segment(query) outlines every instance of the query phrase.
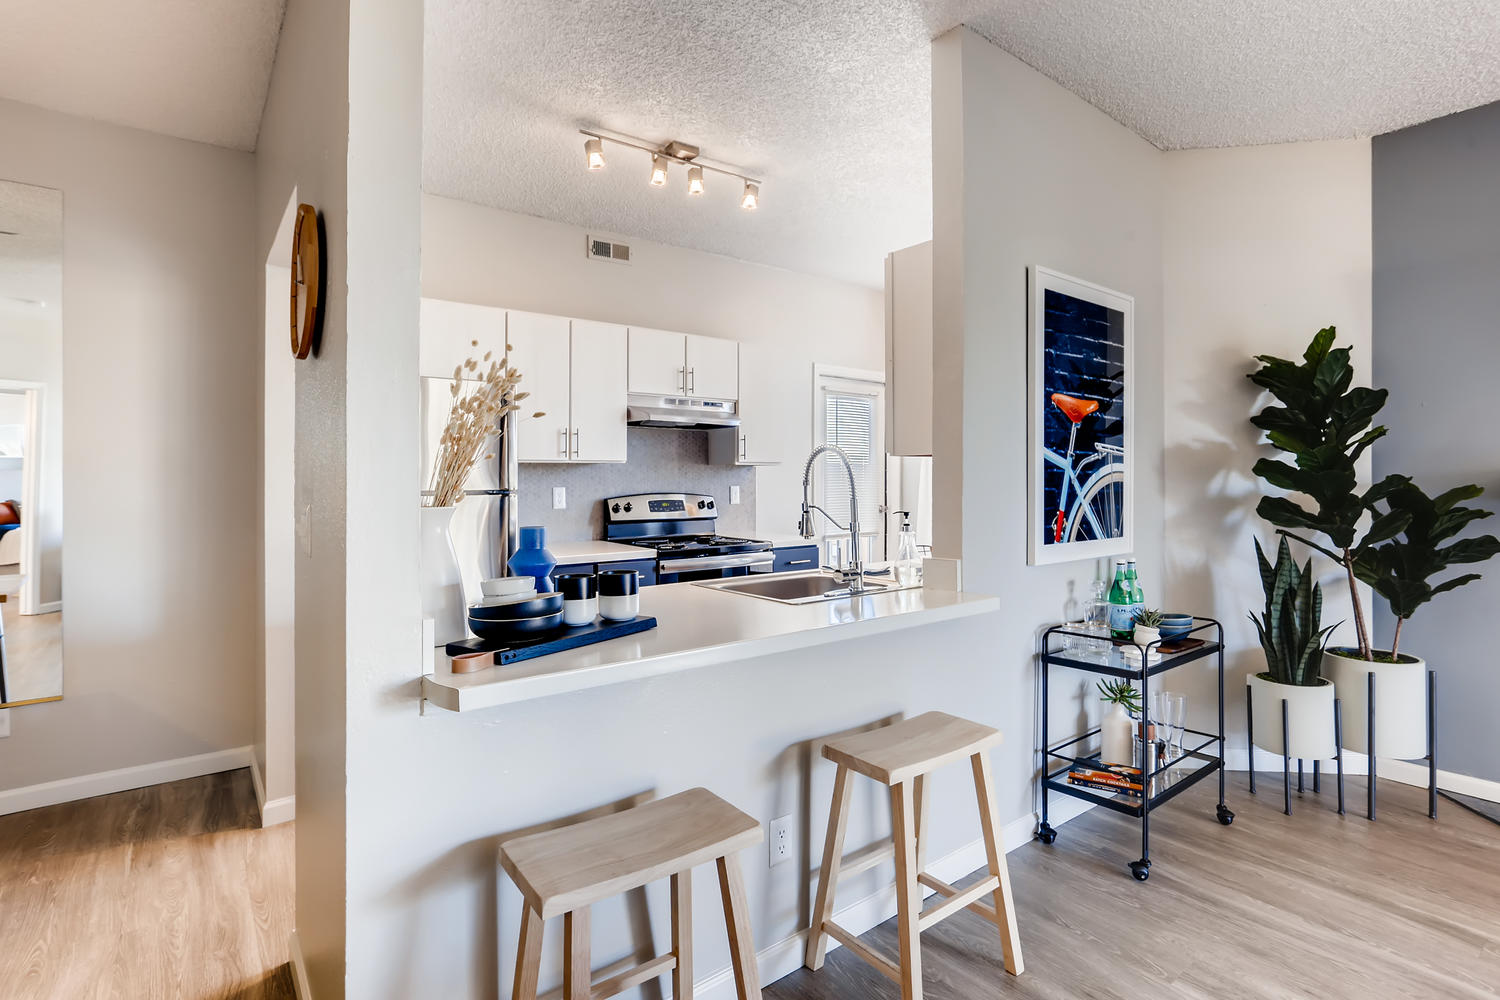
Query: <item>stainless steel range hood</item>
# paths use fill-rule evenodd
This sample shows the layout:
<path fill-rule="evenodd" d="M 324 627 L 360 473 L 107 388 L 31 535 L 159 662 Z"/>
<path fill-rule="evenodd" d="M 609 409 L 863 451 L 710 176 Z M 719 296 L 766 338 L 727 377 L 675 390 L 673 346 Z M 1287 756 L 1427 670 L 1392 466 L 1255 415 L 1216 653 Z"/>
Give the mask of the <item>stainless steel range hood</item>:
<path fill-rule="evenodd" d="M 739 426 L 736 403 L 732 401 L 687 397 L 659 396 L 632 393 L 628 397 L 627 423 L 634 426 L 692 429 L 709 429 Z"/>

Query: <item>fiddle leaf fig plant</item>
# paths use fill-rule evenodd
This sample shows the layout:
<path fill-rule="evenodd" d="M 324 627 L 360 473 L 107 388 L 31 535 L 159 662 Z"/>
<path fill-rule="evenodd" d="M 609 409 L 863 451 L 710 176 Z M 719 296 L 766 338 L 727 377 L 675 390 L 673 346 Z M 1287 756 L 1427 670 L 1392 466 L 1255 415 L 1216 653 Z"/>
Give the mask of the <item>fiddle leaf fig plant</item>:
<path fill-rule="evenodd" d="M 1277 683 L 1301 686 L 1319 685 L 1322 654 L 1328 635 L 1338 626 L 1320 627 L 1322 604 L 1321 585 L 1314 582 L 1310 560 L 1300 569 L 1292 557 L 1287 539 L 1284 534 L 1280 540 L 1276 562 L 1273 566 L 1265 556 L 1258 539 L 1254 542 L 1266 600 L 1264 612 L 1258 619 L 1252 611 L 1249 616 L 1256 627 L 1267 662 L 1266 676 Z"/>
<path fill-rule="evenodd" d="M 1408 483 L 1392 491 L 1384 500 L 1390 512 L 1405 516 L 1402 533 L 1379 544 L 1365 546 L 1355 555 L 1355 574 L 1388 602 L 1396 622 L 1390 657 L 1397 660 L 1402 626 L 1418 609 L 1438 595 L 1481 579 L 1478 573 L 1466 573 L 1435 584 L 1430 581 L 1453 565 L 1482 563 L 1500 552 L 1500 540 L 1492 535 L 1455 539 L 1471 522 L 1492 516 L 1492 511 L 1462 506 L 1461 502 L 1482 496 L 1483 488 L 1474 484 L 1456 487 L 1430 498 L 1416 484 Z"/>
<path fill-rule="evenodd" d="M 1327 555 L 1344 570 L 1349 582 L 1360 654 L 1367 659 L 1372 655 L 1369 629 L 1356 585 L 1355 563 L 1360 550 L 1396 536 L 1407 526 L 1412 514 L 1397 507 L 1375 516 L 1360 538 L 1361 521 L 1378 503 L 1409 482 L 1409 477 L 1392 475 L 1360 493 L 1355 464 L 1368 447 L 1387 433 L 1387 427 L 1372 424 L 1387 400 L 1388 390 L 1354 386 L 1350 347 L 1335 348 L 1336 329 L 1331 326 L 1318 331 L 1299 363 L 1264 354 L 1257 357 L 1262 367 L 1247 376 L 1256 385 L 1270 392 L 1277 401 L 1250 418 L 1253 425 L 1266 433 L 1267 440 L 1291 459 L 1261 458 L 1252 471 L 1269 484 L 1294 496 L 1263 496 L 1256 512 L 1281 532 Z M 1324 536 L 1329 544 L 1320 544 L 1294 531 Z"/>

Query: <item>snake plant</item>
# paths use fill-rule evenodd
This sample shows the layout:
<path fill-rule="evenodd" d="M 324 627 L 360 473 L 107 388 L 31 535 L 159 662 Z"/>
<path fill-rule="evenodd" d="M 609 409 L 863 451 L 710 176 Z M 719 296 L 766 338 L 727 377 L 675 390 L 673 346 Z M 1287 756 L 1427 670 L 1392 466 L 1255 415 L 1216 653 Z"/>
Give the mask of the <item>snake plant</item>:
<path fill-rule="evenodd" d="M 1267 662 L 1266 676 L 1278 683 L 1301 686 L 1316 686 L 1321 682 L 1319 674 L 1324 644 L 1336 625 L 1320 629 L 1322 602 L 1321 586 L 1313 580 L 1311 559 L 1300 569 L 1292 557 L 1287 539 L 1282 536 L 1274 566 L 1267 560 L 1257 538 L 1255 547 L 1266 600 L 1264 614 L 1258 618 L 1253 612 L 1248 615 L 1256 627 Z"/>

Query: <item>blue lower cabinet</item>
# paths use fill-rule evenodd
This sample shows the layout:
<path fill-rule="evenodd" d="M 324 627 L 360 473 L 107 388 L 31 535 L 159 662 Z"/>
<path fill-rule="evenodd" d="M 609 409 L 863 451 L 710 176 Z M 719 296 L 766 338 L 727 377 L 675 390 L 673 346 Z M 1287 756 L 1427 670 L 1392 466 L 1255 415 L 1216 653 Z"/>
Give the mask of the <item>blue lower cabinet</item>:
<path fill-rule="evenodd" d="M 798 572 L 819 569 L 819 547 L 814 544 L 785 547 L 778 547 L 773 550 L 773 572 Z"/>
<path fill-rule="evenodd" d="M 576 573 L 592 574 L 603 570 L 622 569 L 635 570 L 640 576 L 639 582 L 643 587 L 657 584 L 655 560 L 626 560 L 600 563 L 576 564 L 560 564 L 553 571 L 554 580 L 559 574 Z"/>

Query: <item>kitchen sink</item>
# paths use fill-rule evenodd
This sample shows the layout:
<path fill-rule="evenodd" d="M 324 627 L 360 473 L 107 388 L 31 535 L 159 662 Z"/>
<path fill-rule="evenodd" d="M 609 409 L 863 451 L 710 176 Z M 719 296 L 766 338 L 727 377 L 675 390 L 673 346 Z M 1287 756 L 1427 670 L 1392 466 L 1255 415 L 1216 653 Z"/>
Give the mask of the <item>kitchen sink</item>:
<path fill-rule="evenodd" d="M 780 574 L 733 578 L 729 580 L 699 583 L 702 587 L 730 592 L 786 604 L 803 604 L 844 599 L 852 596 L 848 586 L 839 576 L 829 573 L 812 573 L 808 574 Z M 893 589 L 894 583 L 867 580 L 865 582 L 866 594 Z"/>

